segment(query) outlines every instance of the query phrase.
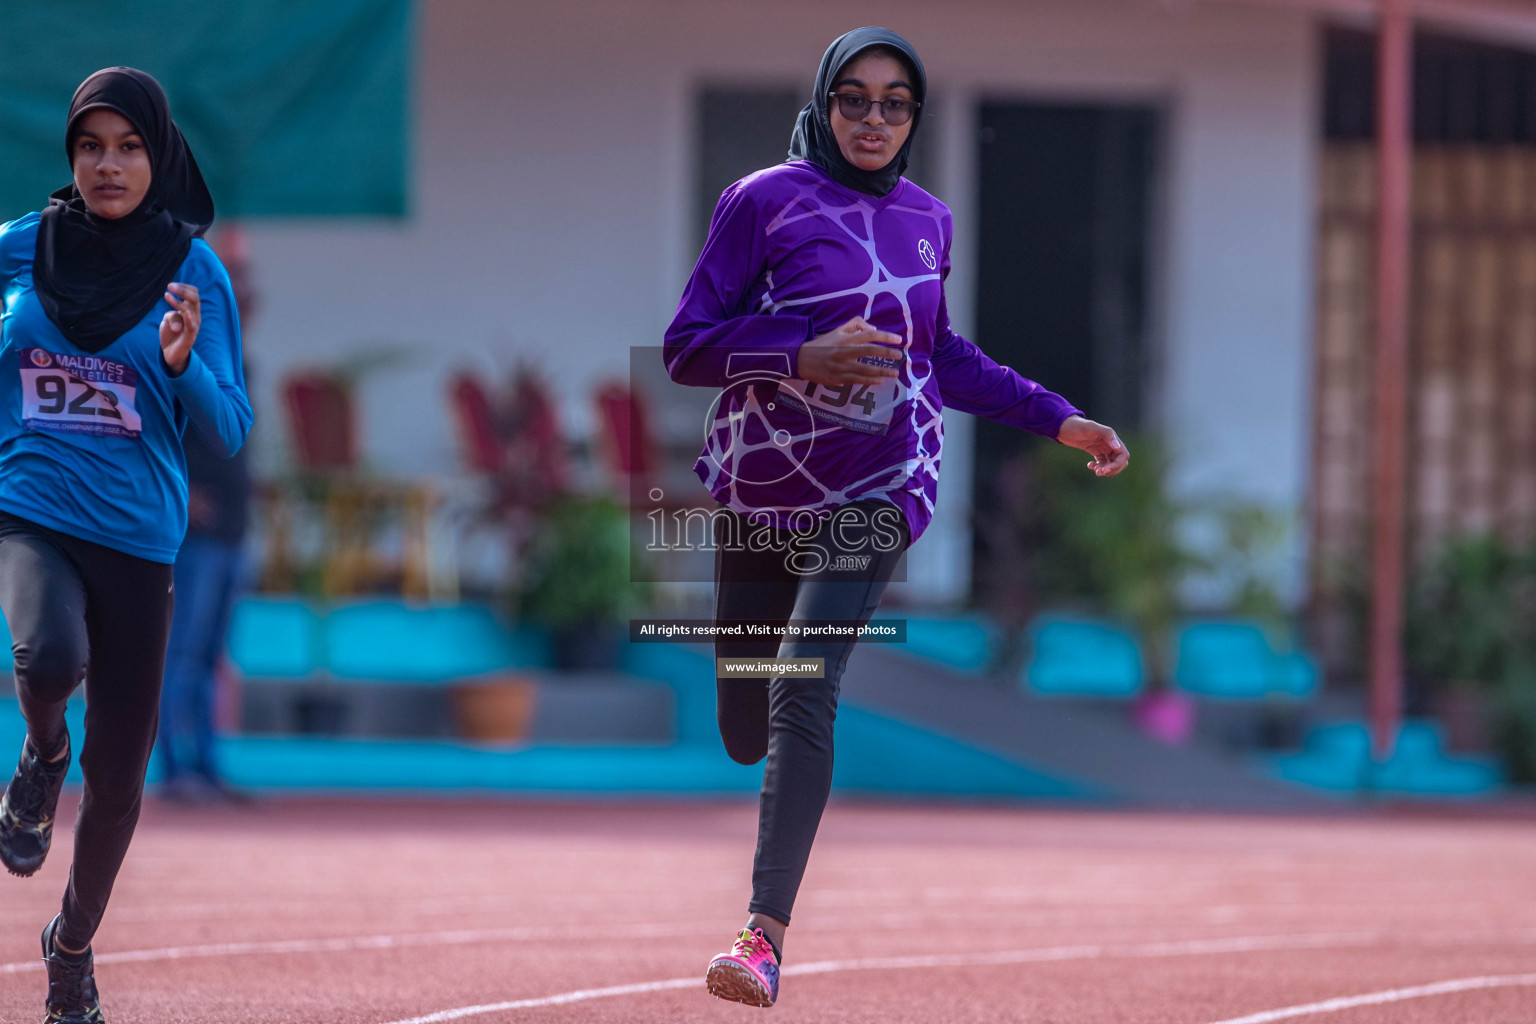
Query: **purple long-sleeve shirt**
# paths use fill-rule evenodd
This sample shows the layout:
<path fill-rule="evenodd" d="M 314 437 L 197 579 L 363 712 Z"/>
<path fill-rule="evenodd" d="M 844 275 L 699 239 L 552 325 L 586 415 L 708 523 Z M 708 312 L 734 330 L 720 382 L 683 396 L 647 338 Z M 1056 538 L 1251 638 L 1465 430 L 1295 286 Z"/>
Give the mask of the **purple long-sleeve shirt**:
<path fill-rule="evenodd" d="M 904 511 L 914 542 L 931 521 L 937 495 L 944 404 L 1054 439 L 1065 419 L 1080 412 L 1068 402 L 989 357 L 951 329 L 942 286 L 950 267 L 952 219 L 947 206 L 905 179 L 885 198 L 845 189 L 812 162 L 792 161 L 749 175 L 722 193 L 704 248 L 665 337 L 664 356 L 670 376 L 680 384 L 723 388 L 696 471 L 715 499 L 742 513 L 767 512 L 781 529 L 796 525 L 789 517 L 800 509 L 823 514 L 856 499 L 890 500 Z M 903 339 L 899 378 L 881 385 L 828 388 L 796 377 L 800 345 L 858 316 Z"/>

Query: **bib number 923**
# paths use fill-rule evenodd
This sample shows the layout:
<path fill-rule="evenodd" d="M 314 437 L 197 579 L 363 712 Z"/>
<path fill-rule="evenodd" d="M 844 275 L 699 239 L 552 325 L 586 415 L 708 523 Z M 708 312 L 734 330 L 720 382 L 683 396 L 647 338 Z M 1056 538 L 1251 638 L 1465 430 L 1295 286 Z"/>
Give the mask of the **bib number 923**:
<path fill-rule="evenodd" d="M 40 415 L 55 416 L 66 413 L 81 416 L 98 416 L 122 421 L 122 415 L 116 408 L 118 400 L 113 392 L 96 389 L 80 379 L 58 374 L 37 374 L 33 381 Z"/>
<path fill-rule="evenodd" d="M 59 355 L 35 349 L 21 351 L 22 412 L 24 424 L 32 430 L 137 438 L 141 431 L 141 421 L 135 406 L 137 374 L 127 366 L 97 357 L 75 357 Z"/>

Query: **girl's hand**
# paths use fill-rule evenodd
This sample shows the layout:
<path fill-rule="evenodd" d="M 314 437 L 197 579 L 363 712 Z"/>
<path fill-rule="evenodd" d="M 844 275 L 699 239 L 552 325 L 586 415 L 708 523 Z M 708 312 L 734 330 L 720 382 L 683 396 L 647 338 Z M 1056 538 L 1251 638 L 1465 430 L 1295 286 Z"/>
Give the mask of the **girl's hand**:
<path fill-rule="evenodd" d="M 897 335 L 876 329 L 861 317 L 855 317 L 833 331 L 805 342 L 800 348 L 796 376 L 801 379 L 829 386 L 848 384 L 877 384 L 900 375 L 897 365 L 904 357 L 900 347 L 902 341 Z M 864 359 L 879 360 L 882 365 L 872 365 Z"/>
<path fill-rule="evenodd" d="M 173 308 L 163 316 L 160 326 L 160 340 L 162 348 L 162 358 L 172 376 L 179 376 L 187 368 L 192 348 L 200 327 L 200 296 L 196 286 L 173 282 L 169 286 L 164 298 Z"/>
<path fill-rule="evenodd" d="M 1099 477 L 1115 476 L 1127 467 L 1129 460 L 1128 450 L 1112 428 L 1077 415 L 1067 418 L 1062 424 L 1057 437 L 1058 442 L 1089 452 L 1095 460 L 1087 465 Z"/>

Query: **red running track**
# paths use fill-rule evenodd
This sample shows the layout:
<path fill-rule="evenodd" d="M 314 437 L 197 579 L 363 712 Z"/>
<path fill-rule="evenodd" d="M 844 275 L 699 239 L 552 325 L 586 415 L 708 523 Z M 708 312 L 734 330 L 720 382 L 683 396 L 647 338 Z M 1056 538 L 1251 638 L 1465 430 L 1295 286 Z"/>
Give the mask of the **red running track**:
<path fill-rule="evenodd" d="M 111 1024 L 339 1024 L 569 1022 L 1030 1022 L 1034 1024 L 1262 1024 L 1282 1020 L 1339 1024 L 1528 1024 L 1536 1019 L 1536 815 L 1428 811 L 1307 819 L 835 804 L 826 817 L 791 929 L 780 1005 L 768 1011 L 713 1001 L 702 989 L 702 967 L 743 920 L 755 823 L 754 806 L 674 804 L 399 803 L 277 802 L 248 811 L 149 807 L 96 947 L 104 1006 Z M 35 935 L 54 911 L 66 876 L 67 830 L 60 849 L 35 879 L 0 879 L 0 1022 L 40 1021 L 43 984 Z"/>

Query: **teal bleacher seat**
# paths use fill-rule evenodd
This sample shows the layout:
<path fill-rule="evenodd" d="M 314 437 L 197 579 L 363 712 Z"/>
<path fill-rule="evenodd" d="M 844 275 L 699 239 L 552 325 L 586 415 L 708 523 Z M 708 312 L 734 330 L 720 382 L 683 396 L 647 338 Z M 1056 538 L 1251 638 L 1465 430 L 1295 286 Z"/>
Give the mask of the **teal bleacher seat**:
<path fill-rule="evenodd" d="M 306 600 L 290 597 L 248 597 L 238 603 L 232 618 L 229 641 L 230 658 L 243 675 L 260 678 L 305 678 L 323 666 L 321 620 Z"/>
<path fill-rule="evenodd" d="M 1446 755 L 1440 726 L 1432 721 L 1411 719 L 1403 722 L 1392 757 L 1383 765 L 1372 766 L 1370 730 L 1364 721 L 1336 721 L 1312 728 L 1300 752 L 1259 757 L 1261 769 L 1271 776 L 1324 792 L 1346 795 L 1368 788 L 1382 794 L 1430 798 L 1481 797 L 1502 789 L 1502 772 L 1494 759 L 1484 756 Z"/>
<path fill-rule="evenodd" d="M 1230 700 L 1264 700 L 1278 697 L 1302 699 L 1309 697 L 1317 690 L 1319 674 L 1316 664 L 1305 652 L 1276 652 L 1263 626 L 1247 620 L 1213 620 L 1190 623 L 1180 631 L 1174 680 L 1177 686 L 1185 692 L 1203 697 Z"/>
<path fill-rule="evenodd" d="M 1024 684 L 1035 693 L 1059 696 L 1129 697 L 1138 694 L 1144 685 L 1144 671 L 1140 649 L 1134 636 L 1126 629 L 1111 621 L 1082 617 L 1052 614 L 1036 617 L 1029 629 L 1032 653 L 1024 669 Z"/>
<path fill-rule="evenodd" d="M 404 682 L 436 682 L 522 667 L 547 665 L 547 658 L 531 635 L 506 630 L 489 607 L 475 604 L 411 606 L 385 600 L 334 607 L 324 620 L 327 663 L 335 677 Z"/>
<path fill-rule="evenodd" d="M 890 645 L 890 649 L 938 662 L 952 669 L 969 674 L 983 674 L 991 665 L 996 644 L 994 627 L 984 619 L 971 616 L 906 616 L 906 642 Z"/>
<path fill-rule="evenodd" d="M 327 612 L 300 598 L 249 597 L 238 603 L 231 627 L 230 655 L 242 674 L 254 678 L 302 679 L 326 669 L 338 680 L 352 679 L 414 683 L 437 682 L 520 667 L 547 666 L 549 657 L 542 638 L 530 632 L 507 630 L 488 607 L 473 604 L 413 606 L 391 601 L 372 601 L 331 607 Z"/>
<path fill-rule="evenodd" d="M 1315 695 L 1320 685 L 1321 673 L 1317 660 L 1311 653 L 1304 651 L 1295 651 L 1279 655 L 1273 666 L 1272 683 L 1272 692 L 1299 698 L 1308 698 Z"/>

